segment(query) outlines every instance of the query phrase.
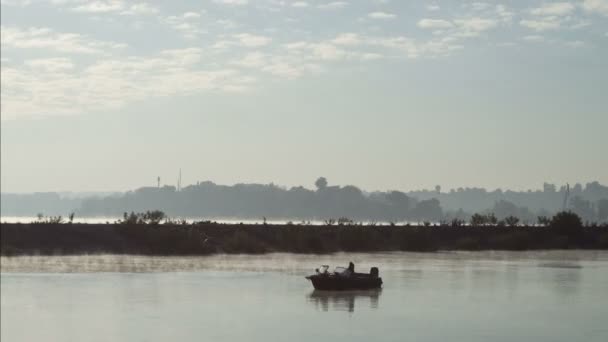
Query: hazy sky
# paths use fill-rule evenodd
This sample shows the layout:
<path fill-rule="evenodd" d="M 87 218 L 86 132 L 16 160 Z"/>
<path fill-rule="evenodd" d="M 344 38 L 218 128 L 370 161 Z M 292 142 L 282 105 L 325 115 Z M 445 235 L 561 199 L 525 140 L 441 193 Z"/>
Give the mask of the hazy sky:
<path fill-rule="evenodd" d="M 158 175 L 163 183 L 174 184 L 181 166 L 184 184 L 210 179 L 219 183 L 254 182 L 312 186 L 318 176 L 326 176 L 331 184 L 354 184 L 368 190 L 474 186 L 522 189 L 541 187 L 544 180 L 557 183 L 597 181 L 608 182 L 608 0 L 471 2 L 463 1 L 314 0 L 104 1 L 58 0 L 1 0 L 1 59 L 1 187 L 3 192 L 125 190 L 155 183 Z"/>

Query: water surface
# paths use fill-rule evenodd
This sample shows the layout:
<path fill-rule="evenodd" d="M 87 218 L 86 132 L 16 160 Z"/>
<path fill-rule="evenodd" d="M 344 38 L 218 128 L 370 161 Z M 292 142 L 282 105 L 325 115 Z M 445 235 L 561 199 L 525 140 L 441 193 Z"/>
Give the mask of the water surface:
<path fill-rule="evenodd" d="M 9 341 L 313 341 L 608 341 L 608 252 L 556 251 L 552 252 L 491 252 L 352 254 L 336 254 L 329 256 L 274 254 L 258 256 L 218 256 L 189 258 L 128 256 L 26 257 L 2 258 L 1 292 L 1 340 Z M 345 265 L 350 260 L 354 261 L 359 272 L 378 265 L 386 286 L 381 291 L 336 293 L 315 292 L 303 277 L 318 264 Z"/>

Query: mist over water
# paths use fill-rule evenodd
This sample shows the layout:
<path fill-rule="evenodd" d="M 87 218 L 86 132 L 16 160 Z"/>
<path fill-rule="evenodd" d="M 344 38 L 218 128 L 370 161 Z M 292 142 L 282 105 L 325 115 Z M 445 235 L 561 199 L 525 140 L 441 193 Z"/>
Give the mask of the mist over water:
<path fill-rule="evenodd" d="M 309 255 L 278 254 L 258 255 L 217 255 L 206 257 L 156 257 L 111 255 L 2 257 L 1 298 L 2 340 L 89 341 L 169 341 L 269 341 L 401 341 L 405 339 L 420 341 L 524 341 L 606 341 L 608 330 L 600 319 L 608 314 L 608 299 L 605 294 L 608 277 L 608 253 L 599 251 L 550 251 L 546 252 L 483 252 L 401 253 Z M 304 277 L 320 264 L 345 265 L 351 259 L 359 272 L 367 272 L 371 266 L 379 266 L 384 285 L 381 291 L 360 291 L 340 293 L 318 293 Z"/>

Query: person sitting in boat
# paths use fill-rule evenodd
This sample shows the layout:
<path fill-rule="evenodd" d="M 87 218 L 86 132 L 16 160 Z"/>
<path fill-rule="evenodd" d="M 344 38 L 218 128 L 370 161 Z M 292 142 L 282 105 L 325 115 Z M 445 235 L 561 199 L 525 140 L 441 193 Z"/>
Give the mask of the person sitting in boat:
<path fill-rule="evenodd" d="M 349 262 L 349 265 L 345 273 L 348 275 L 354 275 L 354 264 L 353 262 Z"/>

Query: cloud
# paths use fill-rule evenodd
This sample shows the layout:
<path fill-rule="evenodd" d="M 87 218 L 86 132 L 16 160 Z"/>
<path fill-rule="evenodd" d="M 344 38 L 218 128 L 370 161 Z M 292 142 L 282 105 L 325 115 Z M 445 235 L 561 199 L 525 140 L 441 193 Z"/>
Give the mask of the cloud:
<path fill-rule="evenodd" d="M 580 40 L 575 40 L 573 41 L 568 41 L 563 44 L 567 46 L 567 47 L 576 48 L 582 47 L 585 46 L 585 42 Z"/>
<path fill-rule="evenodd" d="M 483 11 L 487 9 L 491 6 L 489 3 L 483 2 L 474 2 L 472 3 L 463 5 L 466 7 L 470 7 L 473 11 Z"/>
<path fill-rule="evenodd" d="M 461 19 L 454 20 L 454 23 L 458 30 L 454 35 L 461 37 L 474 37 L 479 35 L 483 32 L 494 28 L 498 26 L 498 21 L 494 19 L 474 17 L 473 18 Z"/>
<path fill-rule="evenodd" d="M 545 38 L 543 36 L 539 35 L 528 35 L 521 38 L 525 41 L 532 42 L 540 42 L 545 40 Z"/>
<path fill-rule="evenodd" d="M 439 19 L 421 19 L 417 24 L 418 27 L 428 29 L 440 29 L 449 28 L 453 26 L 454 25 L 450 22 L 445 20 Z"/>
<path fill-rule="evenodd" d="M 395 18 L 396 16 L 395 14 L 384 12 L 373 12 L 368 14 L 368 17 L 373 19 L 386 20 L 390 20 Z"/>
<path fill-rule="evenodd" d="M 20 11 L 26 11 L 35 6 L 65 14 L 66 20 L 77 19 L 82 30 L 78 33 L 66 33 L 47 28 L 2 27 L 2 95 L 3 117 L 7 108 L 10 113 L 43 113 L 45 108 L 54 113 L 69 113 L 98 108 L 111 108 L 152 96 L 171 96 L 190 92 L 247 90 L 259 77 L 291 79 L 384 59 L 445 58 L 472 44 L 496 46 L 507 46 L 503 41 L 535 42 L 546 41 L 562 48 L 582 46 L 575 39 L 582 39 L 587 30 L 581 30 L 562 40 L 556 37 L 543 37 L 541 32 L 561 28 L 577 29 L 590 25 L 591 17 L 581 15 L 608 13 L 603 6 L 607 1 L 588 0 L 577 3 L 541 1 L 532 8 L 516 9 L 494 2 L 468 2 L 464 5 L 446 7 L 440 2 L 430 1 L 416 4 L 417 10 L 397 12 L 402 2 L 395 1 L 369 0 L 363 5 L 345 0 L 214 0 L 205 2 L 209 7 L 206 12 L 203 5 L 166 13 L 170 5 L 136 0 L 51 0 L 56 9 L 36 1 Z M 128 31 L 124 35 L 135 42 L 154 33 L 155 41 L 143 45 L 145 49 L 109 41 L 96 40 L 102 36 L 86 35 L 82 32 L 107 33 L 107 25 L 114 25 L 112 30 L 129 29 L 133 23 L 145 23 L 147 31 Z M 338 20 L 333 26 L 317 25 L 318 15 Z M 528 28 L 524 34 L 514 36 L 515 26 Z M 27 0 L 8 0 L 12 4 L 26 4 Z M 366 23 L 369 27 L 357 26 L 357 19 Z M 99 96 L 95 98 L 93 89 L 99 87 Z M 168 49 L 182 46 L 191 46 L 186 49 Z M 92 22 L 93 17 L 108 20 Z M 486 34 L 488 39 L 473 39 Z M 193 90 L 185 90 L 186 85 L 192 86 Z M 86 13 L 85 18 L 74 13 Z M 422 34 L 421 30 L 428 30 L 429 34 Z"/>
<path fill-rule="evenodd" d="M 90 1 L 72 8 L 71 10 L 75 12 L 98 13 L 103 13 L 119 11 L 124 9 L 124 2 L 115 0 L 114 1 L 110 0 L 111 1 Z"/>
<path fill-rule="evenodd" d="M 247 0 L 213 0 L 213 2 L 220 4 L 236 6 L 238 6 L 246 5 L 250 2 Z"/>
<path fill-rule="evenodd" d="M 321 4 L 317 5 L 317 8 L 324 10 L 335 10 L 343 8 L 347 6 L 348 4 L 347 2 L 341 1 L 333 1 L 335 2 L 330 2 L 325 4 Z"/>
<path fill-rule="evenodd" d="M 546 3 L 539 7 L 531 9 L 529 12 L 533 17 L 520 20 L 520 25 L 536 31 L 538 32 L 550 30 L 557 30 L 567 22 L 574 20 L 572 13 L 576 10 L 576 6 L 574 4 L 567 2 L 557 2 L 553 3 Z M 570 26 L 573 29 L 580 28 L 585 26 L 584 21 L 580 21 L 576 24 Z"/>
<path fill-rule="evenodd" d="M 302 76 L 308 72 L 313 72 L 318 70 L 318 66 L 311 64 L 301 64 L 291 63 L 278 58 L 273 61 L 262 68 L 262 71 L 266 72 L 272 75 L 288 79 L 293 79 L 298 78 Z"/>
<path fill-rule="evenodd" d="M 554 17 L 551 17 L 547 19 L 537 20 L 521 20 L 519 25 L 538 31 L 555 30 L 559 28 L 561 24 L 559 20 L 554 19 Z"/>
<path fill-rule="evenodd" d="M 591 13 L 596 13 L 604 16 L 608 16 L 608 1 L 606 0 L 585 0 L 582 5 L 585 10 Z"/>
<path fill-rule="evenodd" d="M 361 43 L 361 39 L 360 38 L 357 34 L 353 33 L 346 33 L 338 35 L 334 40 L 333 38 L 332 43 L 338 45 L 345 45 L 350 46 L 357 45 Z"/>
<path fill-rule="evenodd" d="M 500 18 L 502 22 L 507 23 L 511 23 L 514 16 L 514 13 L 508 9 L 505 5 L 499 4 L 500 5 L 496 5 L 495 10 L 496 15 Z"/>
<path fill-rule="evenodd" d="M 146 3 L 137 3 L 130 6 L 125 10 L 120 13 L 123 15 L 138 15 L 155 14 L 159 13 L 159 9 L 158 8 Z"/>
<path fill-rule="evenodd" d="M 55 72 L 69 70 L 74 68 L 74 65 L 71 59 L 63 57 L 58 57 L 54 58 L 50 58 L 34 59 L 25 61 L 24 65 L 34 69 L 40 69 L 47 72 Z"/>
<path fill-rule="evenodd" d="M 2 93 L 2 119 L 11 119 L 30 116 L 75 114 L 95 110 L 113 110 L 131 102 L 144 100 L 152 97 L 182 95 L 207 91 L 240 91 L 247 90 L 255 80 L 251 77 L 240 74 L 237 70 L 226 68 L 211 70 L 201 69 L 199 62 L 202 51 L 199 47 L 173 50 L 164 50 L 154 55 L 144 57 L 134 56 L 116 59 L 103 59 L 78 68 L 74 67 L 68 59 L 46 59 L 26 60 L 22 65 L 6 67 L 3 64 L 1 81 Z"/>
<path fill-rule="evenodd" d="M 237 28 L 239 25 L 233 21 L 228 19 L 219 19 L 215 21 L 215 24 L 220 26 L 223 28 L 221 29 L 229 30 Z"/>
<path fill-rule="evenodd" d="M 2 48 L 6 47 L 24 49 L 48 49 L 67 53 L 90 54 L 97 54 L 106 53 L 110 50 L 122 49 L 127 45 L 119 43 L 98 41 L 77 33 L 62 33 L 56 32 L 49 28 L 38 28 L 34 27 L 23 29 L 15 27 L 1 26 L 0 30 L 1 36 Z"/>
<path fill-rule="evenodd" d="M 333 61 L 337 60 L 342 59 L 347 55 L 346 51 L 329 42 L 318 42 L 314 43 L 306 42 L 298 42 L 285 45 L 287 49 L 293 51 L 307 51 L 309 54 L 308 58 L 316 60 Z"/>
<path fill-rule="evenodd" d="M 91 1 L 83 0 L 47 0 L 51 5 L 58 6 L 73 6 L 68 9 L 73 12 L 97 14 L 110 13 L 118 13 L 122 15 L 143 15 L 158 14 L 160 9 L 146 2 L 137 2 L 121 0 L 95 0 Z M 2 5 L 15 6 L 26 6 L 40 3 L 28 0 L 2 0 Z"/>
<path fill-rule="evenodd" d="M 31 4 L 31 0 L 1 0 L 0 3 L 3 6 L 12 6 L 23 7 L 27 6 Z"/>
<path fill-rule="evenodd" d="M 255 52 L 251 52 L 247 54 L 241 59 L 231 62 L 230 64 L 243 67 L 250 68 L 257 68 L 262 66 L 266 64 L 267 55 L 257 51 Z"/>
<path fill-rule="evenodd" d="M 249 47 L 258 47 L 268 45 L 272 40 L 271 38 L 263 36 L 246 33 L 234 34 L 233 37 L 239 41 L 242 46 Z"/>
<path fill-rule="evenodd" d="M 200 28 L 200 25 L 198 21 L 200 14 L 195 12 L 186 12 L 178 16 L 169 16 L 161 19 L 161 21 L 170 27 L 174 30 L 180 32 L 184 38 L 189 39 L 193 39 L 197 38 L 200 34 L 204 33 L 204 30 Z"/>
<path fill-rule="evenodd" d="M 575 6 L 568 2 L 557 2 L 555 3 L 548 3 L 544 4 L 540 7 L 532 9 L 530 13 L 534 15 L 547 16 L 561 16 L 569 14 L 575 10 Z"/>

